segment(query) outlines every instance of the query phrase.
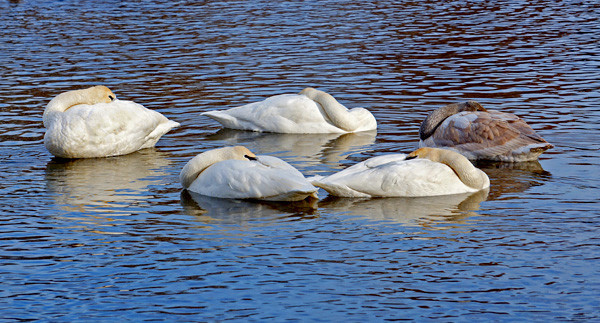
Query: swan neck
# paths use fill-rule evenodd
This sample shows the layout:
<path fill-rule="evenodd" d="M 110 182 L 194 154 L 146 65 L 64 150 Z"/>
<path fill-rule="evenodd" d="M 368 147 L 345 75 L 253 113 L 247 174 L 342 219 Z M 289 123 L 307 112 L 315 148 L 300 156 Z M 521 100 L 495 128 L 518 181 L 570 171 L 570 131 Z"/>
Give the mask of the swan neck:
<path fill-rule="evenodd" d="M 62 93 L 58 95 L 49 102 L 45 110 L 52 111 L 63 112 L 75 105 L 79 104 L 86 103 L 87 100 L 85 98 L 84 90 L 73 90 L 75 91 L 70 91 Z"/>
<path fill-rule="evenodd" d="M 442 154 L 438 161 L 452 168 L 459 178 L 465 185 L 475 189 L 480 189 L 484 187 L 485 181 L 481 171 L 477 168 L 465 157 L 461 155 L 457 154 L 447 155 L 449 154 Z"/>
<path fill-rule="evenodd" d="M 481 106 L 478 102 L 471 100 L 463 103 L 459 103 L 451 104 L 445 106 L 437 109 L 430 113 L 422 123 L 419 130 L 420 139 L 425 140 L 431 136 L 442 123 L 445 120 L 449 117 L 460 112 L 465 111 L 488 111 Z"/>
<path fill-rule="evenodd" d="M 300 92 L 319 104 L 323 109 L 327 117 L 333 125 L 348 132 L 351 132 L 358 128 L 358 122 L 350 113 L 346 107 L 341 104 L 331 95 L 325 92 L 311 88 L 307 88 Z"/>
<path fill-rule="evenodd" d="M 242 146 L 237 146 L 233 147 L 226 147 L 215 149 L 201 153 L 190 160 L 183 168 L 180 174 L 180 182 L 185 189 L 189 188 L 194 181 L 201 175 L 201 173 L 214 164 L 228 159 L 249 160 L 256 160 L 256 156 L 246 148 Z"/>
<path fill-rule="evenodd" d="M 443 121 L 449 117 L 459 112 L 458 104 L 451 104 L 446 106 L 439 108 L 430 113 L 425 119 L 422 123 L 419 130 L 419 135 L 421 140 L 424 140 L 430 137 L 436 130 Z"/>
<path fill-rule="evenodd" d="M 75 90 L 62 93 L 53 98 L 47 105 L 44 111 L 43 116 L 43 120 L 45 127 L 49 120 L 49 116 L 56 113 L 61 113 L 76 105 L 85 103 L 90 100 L 86 100 L 85 95 L 85 90 Z"/>
<path fill-rule="evenodd" d="M 219 161 L 211 154 L 204 153 L 198 155 L 193 158 L 185 165 L 180 173 L 180 181 L 182 185 L 185 189 L 189 188 L 192 183 L 199 177 L 201 173 L 213 164 Z"/>

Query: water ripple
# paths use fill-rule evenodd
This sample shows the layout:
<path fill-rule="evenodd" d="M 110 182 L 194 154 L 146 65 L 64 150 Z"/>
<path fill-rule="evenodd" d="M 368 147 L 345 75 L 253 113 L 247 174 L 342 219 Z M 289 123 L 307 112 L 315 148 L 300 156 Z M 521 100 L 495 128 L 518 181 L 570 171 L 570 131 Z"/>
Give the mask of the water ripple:
<path fill-rule="evenodd" d="M 2 317 L 7 320 L 100 321 L 117 320 L 326 320 L 516 320 L 598 320 L 598 228 L 599 88 L 599 7 L 592 2 L 565 0 L 550 2 L 399 1 L 309 2 L 235 1 L 189 2 L 185 1 L 58 2 L 54 1 L 0 1 L 1 19 L 0 138 L 0 275 L 5 285 L 0 294 Z M 515 113 L 556 146 L 537 162 L 515 165 L 481 162 L 492 183 L 489 192 L 468 196 L 415 199 L 339 199 L 325 196 L 314 204 L 286 204 L 212 199 L 182 192 L 177 175 L 187 160 L 203 150 L 240 143 L 259 153 L 279 156 L 308 175 L 331 173 L 373 156 L 416 149 L 419 124 L 430 111 L 446 104 L 475 99 L 485 107 Z M 64 161 L 53 159 L 43 146 L 42 111 L 49 100 L 60 92 L 98 84 L 108 85 L 119 98 L 136 101 L 183 124 L 160 140 L 156 148 L 126 156 L 103 159 Z M 298 92 L 308 85 L 327 91 L 348 107 L 364 107 L 373 112 L 379 123 L 378 133 L 296 136 L 223 130 L 200 112 L 239 106 L 277 94 Z"/>

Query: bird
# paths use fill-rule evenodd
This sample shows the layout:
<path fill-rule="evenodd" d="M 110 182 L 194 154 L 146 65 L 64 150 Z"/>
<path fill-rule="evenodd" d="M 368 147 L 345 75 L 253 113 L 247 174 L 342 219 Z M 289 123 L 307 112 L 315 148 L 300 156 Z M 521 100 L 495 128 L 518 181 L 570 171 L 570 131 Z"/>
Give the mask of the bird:
<path fill-rule="evenodd" d="M 117 99 L 115 95 L 108 87 L 100 85 L 84 89 L 68 91 L 60 94 L 53 98 L 47 105 L 43 113 L 43 123 L 46 130 L 44 137 L 44 144 L 48 151 L 56 157 L 65 158 L 90 158 L 116 156 L 128 154 L 141 149 L 154 147 L 161 136 L 180 124 L 170 120 L 158 112 L 146 108 L 140 104 L 130 101 Z"/>
<path fill-rule="evenodd" d="M 188 161 L 180 173 L 180 181 L 184 189 L 203 195 L 213 197 L 235 199 L 250 199 L 272 201 L 299 201 L 309 198 L 318 199 L 317 188 L 310 184 L 300 172 L 292 166 L 279 158 L 263 155 L 257 156 L 244 146 L 233 146 L 214 149 L 203 152 Z"/>
<path fill-rule="evenodd" d="M 482 171 L 474 166 L 467 158 L 456 152 L 444 149 L 424 147 L 407 154 L 389 154 L 373 157 L 329 176 L 315 176 L 308 179 L 312 184 L 325 190 L 329 195 L 343 197 L 418 197 L 448 195 L 475 192 L 489 187 L 490 183 L 488 176 Z"/>
<path fill-rule="evenodd" d="M 309 87 L 304 89 L 298 94 L 283 94 L 273 96 L 261 101 L 222 111 L 210 111 L 201 113 L 201 115 L 207 116 L 217 121 L 227 128 L 264 132 L 287 133 L 347 133 L 373 130 L 377 128 L 377 123 L 375 118 L 367 109 L 361 108 L 348 109 L 338 102 L 334 97 L 327 93 L 313 88 Z"/>
<path fill-rule="evenodd" d="M 466 102 L 450 104 L 435 110 L 427 116 L 421 124 L 419 131 L 420 140 L 419 147 L 433 147 L 450 149 L 459 152 L 471 160 L 485 160 L 509 162 L 520 162 L 536 160 L 545 151 L 554 147 L 536 133 L 525 121 L 513 114 L 483 108 L 478 102 L 471 100 Z"/>

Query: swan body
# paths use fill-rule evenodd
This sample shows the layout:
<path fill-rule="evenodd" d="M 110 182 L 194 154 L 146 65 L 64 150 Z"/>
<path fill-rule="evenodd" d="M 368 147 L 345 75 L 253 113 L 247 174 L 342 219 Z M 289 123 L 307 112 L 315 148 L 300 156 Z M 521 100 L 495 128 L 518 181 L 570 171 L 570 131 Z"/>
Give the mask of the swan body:
<path fill-rule="evenodd" d="M 512 162 L 519 162 L 535 160 L 545 151 L 553 146 L 536 133 L 525 121 L 513 114 L 491 110 L 487 110 L 475 101 L 469 101 L 464 103 L 447 105 L 432 112 L 422 123 L 420 129 L 420 147 L 433 147 L 450 149 L 459 152 L 471 160 L 490 160 Z"/>
<path fill-rule="evenodd" d="M 128 154 L 141 149 L 153 147 L 162 136 L 173 128 L 179 126 L 179 123 L 169 120 L 160 113 L 146 108 L 132 101 L 120 100 L 105 86 L 96 86 L 87 89 L 70 91 L 58 95 L 48 103 L 43 114 L 43 121 L 46 131 L 44 138 L 45 145 L 49 152 L 58 157 L 67 158 L 87 158 L 112 156 Z"/>
<path fill-rule="evenodd" d="M 257 156 L 243 146 L 236 146 L 211 150 L 200 154 L 193 158 L 185 165 L 180 174 L 180 180 L 184 188 L 190 191 L 211 197 L 241 199 L 252 199 L 276 201 L 300 201 L 309 197 L 317 198 L 317 188 L 310 184 L 298 170 L 281 159 L 270 156 Z"/>
<path fill-rule="evenodd" d="M 416 197 L 458 194 L 478 191 L 489 187 L 489 178 L 484 172 L 474 167 L 468 159 L 457 153 L 449 150 L 432 148 L 420 148 L 409 154 L 392 154 L 374 157 L 354 165 L 337 173 L 325 177 L 317 176 L 310 178 L 312 184 L 325 190 L 331 195 L 345 197 Z"/>
<path fill-rule="evenodd" d="M 298 94 L 285 94 L 273 96 L 261 101 L 222 111 L 211 111 L 201 113 L 217 121 L 227 128 L 265 132 L 286 133 L 346 133 L 373 130 L 377 128 L 377 124 L 375 118 L 367 109 L 361 108 L 348 109 L 342 105 L 331 95 L 313 88 L 306 88 Z"/>

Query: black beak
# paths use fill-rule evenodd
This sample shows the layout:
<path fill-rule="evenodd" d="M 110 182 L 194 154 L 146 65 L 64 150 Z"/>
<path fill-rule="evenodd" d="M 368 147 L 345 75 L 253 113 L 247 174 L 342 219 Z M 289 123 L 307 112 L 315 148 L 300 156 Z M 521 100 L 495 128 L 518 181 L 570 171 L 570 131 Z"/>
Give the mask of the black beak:
<path fill-rule="evenodd" d="M 408 156 L 404 159 L 407 160 L 409 160 L 417 158 L 419 156 Z"/>
<path fill-rule="evenodd" d="M 250 160 L 254 160 L 252 161 L 258 160 L 256 159 L 258 158 L 247 155 L 244 155 L 244 157 Z"/>
<path fill-rule="evenodd" d="M 110 95 L 109 94 L 109 99 L 112 101 L 114 101 L 115 97 L 114 97 Z"/>

